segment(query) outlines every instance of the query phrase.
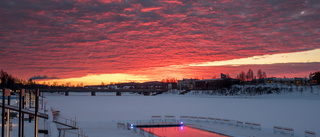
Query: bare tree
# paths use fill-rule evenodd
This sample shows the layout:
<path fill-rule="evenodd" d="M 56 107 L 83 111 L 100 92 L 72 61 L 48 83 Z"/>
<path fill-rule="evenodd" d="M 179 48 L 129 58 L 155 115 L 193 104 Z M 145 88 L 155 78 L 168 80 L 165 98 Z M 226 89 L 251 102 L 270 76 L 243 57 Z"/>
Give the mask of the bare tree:
<path fill-rule="evenodd" d="M 260 68 L 257 73 L 258 80 L 259 79 L 263 79 L 267 77 L 265 72 L 263 70 L 262 72 Z"/>
<path fill-rule="evenodd" d="M 15 83 L 17 82 L 16 78 L 14 78 L 14 77 L 3 70 L 1 70 L 0 73 L 1 83 L 1 87 L 4 88 L 9 88 L 13 89 L 15 87 Z"/>
<path fill-rule="evenodd" d="M 67 82 L 65 85 L 67 86 L 65 87 L 70 87 L 71 86 L 71 82 Z"/>
<path fill-rule="evenodd" d="M 245 81 L 245 72 L 242 71 L 238 76 L 237 74 L 237 79 L 242 80 L 240 81 Z"/>
<path fill-rule="evenodd" d="M 250 69 L 249 69 L 246 75 L 246 77 L 247 81 L 251 81 L 252 80 L 254 75 L 252 70 Z"/>
<path fill-rule="evenodd" d="M 263 78 L 267 78 L 267 76 L 265 72 L 263 70 Z"/>
<path fill-rule="evenodd" d="M 54 81 L 52 86 L 56 87 L 57 85 L 58 87 L 58 82 L 56 81 Z"/>
<path fill-rule="evenodd" d="M 231 78 L 229 74 L 230 73 L 226 73 L 226 78 Z"/>
<path fill-rule="evenodd" d="M 257 72 L 257 75 L 258 79 L 262 79 L 263 75 L 261 70 L 260 68 Z"/>

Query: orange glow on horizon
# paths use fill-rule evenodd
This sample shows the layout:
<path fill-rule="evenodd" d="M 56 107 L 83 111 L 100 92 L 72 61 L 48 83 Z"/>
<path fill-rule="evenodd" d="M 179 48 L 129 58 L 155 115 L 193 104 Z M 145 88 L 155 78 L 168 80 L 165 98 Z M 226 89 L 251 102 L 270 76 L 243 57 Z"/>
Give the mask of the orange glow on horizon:
<path fill-rule="evenodd" d="M 143 82 L 150 81 L 150 79 L 145 76 L 141 75 L 137 75 L 123 74 L 118 73 L 116 74 L 106 74 L 94 75 L 90 75 L 78 78 L 57 79 L 49 80 L 42 80 L 36 81 L 41 84 L 44 83 L 47 85 L 54 85 L 54 83 L 58 85 L 63 85 L 61 84 L 68 85 L 75 85 L 73 86 L 80 85 L 99 85 L 102 83 L 104 83 L 106 85 L 111 83 L 130 82 Z"/>

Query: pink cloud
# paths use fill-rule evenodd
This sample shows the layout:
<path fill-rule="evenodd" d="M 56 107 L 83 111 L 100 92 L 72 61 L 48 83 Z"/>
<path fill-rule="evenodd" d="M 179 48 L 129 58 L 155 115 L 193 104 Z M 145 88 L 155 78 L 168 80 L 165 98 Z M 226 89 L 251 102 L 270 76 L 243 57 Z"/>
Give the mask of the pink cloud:
<path fill-rule="evenodd" d="M 150 8 L 144 8 L 140 11 L 145 12 L 149 12 L 162 9 L 162 7 L 152 7 Z"/>
<path fill-rule="evenodd" d="M 0 60 L 1 68 L 26 79 L 35 75 L 44 75 L 64 78 L 84 76 L 88 74 L 121 73 L 138 72 L 147 68 L 158 68 L 174 65 L 188 64 L 200 62 L 226 60 L 268 54 L 283 53 L 315 49 L 319 47 L 320 12 L 316 5 L 320 3 L 315 1 L 307 3 L 296 0 L 290 1 L 253 1 L 247 0 L 242 2 L 229 0 L 207 1 L 185 1 L 171 0 L 147 1 L 44 1 L 34 2 L 26 0 L 19 3 L 5 1 L 0 5 L 1 19 L 2 24 L 0 28 Z M 184 68 L 181 72 L 186 71 L 185 76 L 192 74 L 206 75 L 199 72 L 203 69 L 195 68 Z M 233 72 L 235 69 L 223 68 L 211 68 L 203 72 L 211 74 L 208 70 Z M 271 69 L 281 69 L 277 66 L 262 66 Z M 307 65 L 306 71 L 313 70 L 311 65 Z M 307 14 L 300 14 L 303 10 Z"/>

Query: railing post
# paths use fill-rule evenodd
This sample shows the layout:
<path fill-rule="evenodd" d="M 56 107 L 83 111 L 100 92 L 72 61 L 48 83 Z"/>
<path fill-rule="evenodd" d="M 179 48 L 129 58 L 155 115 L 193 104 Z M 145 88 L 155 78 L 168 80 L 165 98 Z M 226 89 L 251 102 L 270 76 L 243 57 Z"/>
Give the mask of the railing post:
<path fill-rule="evenodd" d="M 42 108 L 44 111 L 44 98 L 43 100 L 44 96 L 43 94 L 44 94 L 42 91 Z"/>
<path fill-rule="evenodd" d="M 22 129 L 21 129 L 21 135 L 22 135 L 22 137 L 24 137 L 24 113 L 22 113 L 22 117 L 21 118 L 22 119 Z M 25 95 L 27 95 L 24 93 L 24 95 L 22 99 L 22 102 L 21 102 L 22 103 L 22 109 L 24 109 L 25 108 Z M 24 91 L 25 92 L 25 91 Z"/>
<path fill-rule="evenodd" d="M 8 95 L 8 100 L 10 97 L 10 90 L 8 89 L 3 88 L 2 92 L 3 92 L 2 108 L 2 137 L 4 137 L 5 127 L 5 99 Z"/>
<path fill-rule="evenodd" d="M 22 133 L 22 127 L 23 129 L 22 121 L 25 119 L 22 119 L 22 115 L 24 115 L 24 113 L 22 113 L 22 107 L 24 104 L 23 100 L 25 91 L 25 89 L 20 89 L 19 96 L 19 130 L 18 135 L 19 133 L 19 137 L 20 137 L 24 136 L 20 133 Z"/>
<path fill-rule="evenodd" d="M 29 108 L 31 108 L 32 102 L 31 104 L 32 100 L 31 98 L 32 94 L 31 92 L 33 91 L 29 90 Z"/>
<path fill-rule="evenodd" d="M 7 137 L 10 137 L 10 127 L 9 129 L 10 125 L 10 109 L 7 109 Z M 7 104 L 10 105 L 11 99 L 10 93 L 10 89 L 6 89 L 8 90 L 8 98 L 7 102 L 8 100 Z"/>
<path fill-rule="evenodd" d="M 36 89 L 35 94 L 35 103 L 34 101 L 35 105 L 34 103 L 35 107 L 35 137 L 38 137 L 38 115 L 39 101 L 39 89 Z"/>

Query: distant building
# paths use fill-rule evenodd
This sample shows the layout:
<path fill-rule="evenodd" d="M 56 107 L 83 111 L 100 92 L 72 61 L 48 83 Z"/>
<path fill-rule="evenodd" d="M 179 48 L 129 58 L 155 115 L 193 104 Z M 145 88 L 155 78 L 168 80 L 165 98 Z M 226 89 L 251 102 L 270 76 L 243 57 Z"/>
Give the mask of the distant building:
<path fill-rule="evenodd" d="M 267 78 L 265 79 L 266 83 L 279 83 L 283 84 L 294 85 L 295 81 L 295 79 L 291 78 L 283 78 L 269 77 L 271 78 Z"/>
<path fill-rule="evenodd" d="M 181 90 L 190 90 L 194 89 L 196 85 L 196 81 L 200 79 L 184 79 L 182 80 L 178 80 L 177 83 L 177 88 Z"/>
<path fill-rule="evenodd" d="M 153 82 L 137 83 L 133 82 L 127 83 L 122 83 L 116 84 L 118 88 L 123 89 L 161 89 L 176 88 L 176 86 L 174 86 L 170 83 L 164 83 L 165 82 L 151 81 Z M 171 84 L 170 88 L 169 86 Z M 175 83 L 174 85 L 176 85 Z"/>
<path fill-rule="evenodd" d="M 260 83 L 267 83 L 267 79 L 265 78 L 261 78 L 263 79 L 252 79 L 251 83 L 257 84 Z"/>
<path fill-rule="evenodd" d="M 227 75 L 222 73 L 221 74 L 221 79 L 227 78 Z"/>
<path fill-rule="evenodd" d="M 223 78 L 219 79 L 209 79 L 197 80 L 195 81 L 196 85 L 196 89 L 203 90 L 213 90 L 222 88 L 226 88 L 230 87 L 235 84 L 240 84 L 240 80 L 236 79 L 228 78 Z"/>
<path fill-rule="evenodd" d="M 108 89 L 119 89 L 117 85 L 108 85 Z"/>
<path fill-rule="evenodd" d="M 309 79 L 305 78 L 300 78 L 296 77 L 294 78 L 295 82 L 295 85 L 300 86 L 304 85 L 308 85 L 309 81 Z"/>
<path fill-rule="evenodd" d="M 308 83 L 309 79 L 305 78 L 297 78 L 299 77 L 291 78 L 283 78 L 269 77 L 271 78 L 266 78 L 264 79 L 265 83 L 279 83 L 289 85 L 298 85 L 296 86 L 308 85 L 309 81 Z"/>

